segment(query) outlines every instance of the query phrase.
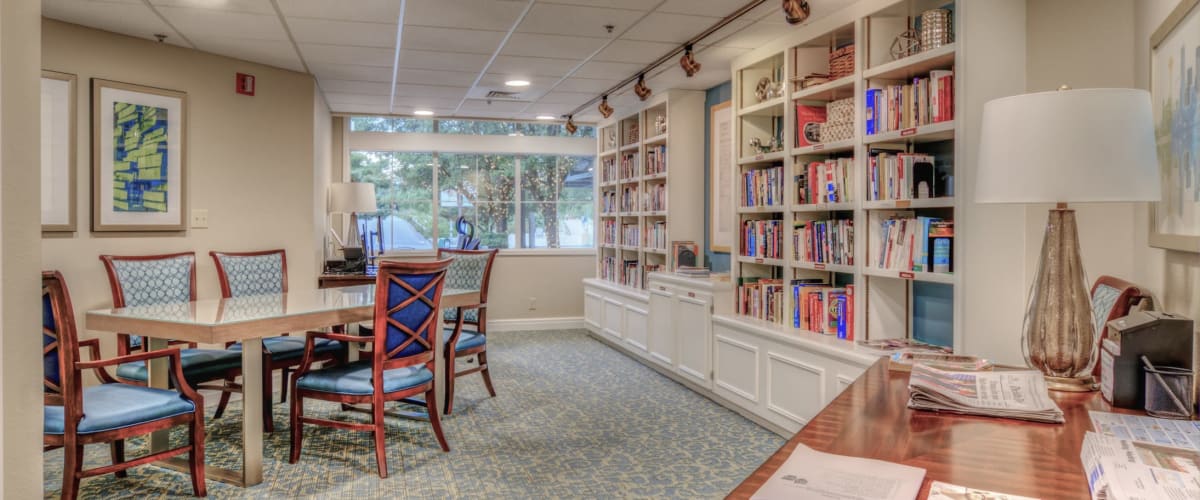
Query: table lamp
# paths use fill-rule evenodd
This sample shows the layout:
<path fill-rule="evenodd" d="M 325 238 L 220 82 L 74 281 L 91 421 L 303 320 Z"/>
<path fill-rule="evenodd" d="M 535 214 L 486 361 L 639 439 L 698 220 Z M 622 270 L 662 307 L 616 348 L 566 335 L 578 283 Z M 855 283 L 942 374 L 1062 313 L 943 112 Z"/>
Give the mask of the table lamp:
<path fill-rule="evenodd" d="M 347 183 L 334 183 L 330 185 L 330 213 L 350 214 L 350 223 L 345 240 L 338 240 L 342 247 L 361 248 L 357 217 L 357 213 L 373 213 L 378 211 L 375 193 L 375 187 L 373 183 L 351 182 Z"/>
<path fill-rule="evenodd" d="M 1161 196 L 1151 103 L 1148 91 L 1132 89 L 1069 89 L 1064 86 L 1061 90 L 999 98 L 984 104 L 975 195 L 975 203 L 1058 203 L 1050 210 L 1038 265 L 1024 319 L 1022 345 L 1025 362 L 1045 374 L 1049 389 L 1064 391 L 1090 391 L 1096 388 L 1092 374 L 1098 351 L 1089 290 L 1080 255 L 1075 213 L 1067 203 L 1157 201 Z"/>

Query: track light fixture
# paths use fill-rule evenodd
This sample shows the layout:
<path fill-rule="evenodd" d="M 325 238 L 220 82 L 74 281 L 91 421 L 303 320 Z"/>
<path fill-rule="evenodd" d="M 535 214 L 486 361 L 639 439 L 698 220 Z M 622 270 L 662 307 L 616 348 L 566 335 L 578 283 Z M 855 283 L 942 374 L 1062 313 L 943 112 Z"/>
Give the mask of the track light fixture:
<path fill-rule="evenodd" d="M 607 95 L 603 95 L 600 103 L 598 106 L 598 110 L 603 118 L 607 118 L 613 114 L 614 110 L 608 103 L 607 100 Z"/>
<path fill-rule="evenodd" d="M 573 115 L 569 115 L 565 124 L 565 129 L 569 134 L 573 134 L 577 131 L 578 127 L 574 124 L 573 119 Z"/>
<path fill-rule="evenodd" d="M 798 24 L 803 22 L 810 16 L 810 7 L 807 0 L 782 0 L 782 8 L 784 12 L 786 22 L 790 24 Z"/>
<path fill-rule="evenodd" d="M 693 46 L 689 44 L 685 46 L 685 52 L 679 61 L 682 69 L 689 78 L 700 71 L 702 65 L 695 60 L 693 53 Z"/>
<path fill-rule="evenodd" d="M 645 101 L 651 94 L 652 90 L 645 85 L 644 74 L 640 74 L 637 82 L 634 87 L 634 91 L 641 101 Z"/>

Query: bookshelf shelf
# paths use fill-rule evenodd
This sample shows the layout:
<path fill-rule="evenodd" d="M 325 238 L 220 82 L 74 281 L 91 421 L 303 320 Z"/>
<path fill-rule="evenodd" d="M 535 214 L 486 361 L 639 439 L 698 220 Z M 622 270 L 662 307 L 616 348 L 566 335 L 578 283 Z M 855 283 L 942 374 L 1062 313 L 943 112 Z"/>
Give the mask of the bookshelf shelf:
<path fill-rule="evenodd" d="M 890 79 L 894 80 L 907 79 L 927 73 L 931 70 L 949 68 L 954 64 L 957 44 L 952 43 L 935 49 L 883 64 L 863 71 L 863 79 Z"/>
<path fill-rule="evenodd" d="M 785 110 L 783 105 L 785 101 L 783 96 L 777 98 L 771 99 L 752 105 L 738 111 L 738 117 L 751 116 L 763 116 L 774 117 L 783 116 Z"/>
<path fill-rule="evenodd" d="M 776 205 L 774 206 L 748 207 L 737 207 L 737 212 L 744 214 L 781 213 L 785 212 L 785 207 L 781 205 Z"/>
<path fill-rule="evenodd" d="M 785 155 L 785 151 L 778 151 L 776 152 L 759 154 L 743 157 L 738 160 L 739 165 L 750 165 L 766 163 L 776 163 L 782 161 Z"/>
<path fill-rule="evenodd" d="M 783 259 L 764 258 L 744 256 L 745 255 L 738 255 L 737 258 L 738 262 L 748 264 L 753 264 L 773 266 L 782 266 L 784 262 Z"/>
<path fill-rule="evenodd" d="M 610 150 L 599 153 L 599 156 L 604 157 L 615 155 L 618 151 L 616 150 Z"/>
<path fill-rule="evenodd" d="M 954 285 L 954 275 L 945 273 L 935 273 L 911 271 L 911 272 L 881 269 L 864 265 L 862 272 L 867 276 L 924 282 L 947 284 Z"/>
<path fill-rule="evenodd" d="M 648 212 L 643 212 L 643 216 L 648 217 L 668 217 L 668 211 L 646 211 Z"/>
<path fill-rule="evenodd" d="M 647 253 L 658 254 L 666 256 L 668 252 L 666 249 L 662 249 L 650 247 L 646 247 L 642 250 Z"/>
<path fill-rule="evenodd" d="M 866 144 L 872 144 L 886 142 L 895 142 L 910 141 L 914 143 L 936 142 L 954 139 L 956 126 L 954 120 L 951 120 L 922 126 L 870 135 L 866 135 L 862 141 Z"/>
<path fill-rule="evenodd" d="M 621 147 L 620 150 L 622 152 L 633 151 L 637 151 L 635 150 L 639 149 L 640 144 L 638 143 L 632 143 L 634 144 L 629 144 Z"/>
<path fill-rule="evenodd" d="M 816 154 L 820 155 L 852 151 L 855 149 L 857 141 L 854 138 L 802 147 L 792 149 L 793 156 L 808 155 L 812 155 Z"/>
<path fill-rule="evenodd" d="M 937 198 L 929 198 L 905 200 L 887 200 L 867 201 L 863 202 L 863 208 L 869 210 L 892 209 L 925 208 L 952 208 L 956 205 L 953 197 L 939 197 Z"/>
<path fill-rule="evenodd" d="M 844 77 L 794 92 L 791 97 L 793 101 L 829 101 L 849 97 L 853 95 L 855 84 L 858 78 L 857 74 L 852 74 Z"/>
<path fill-rule="evenodd" d="M 659 135 L 648 138 L 642 144 L 649 145 L 654 145 L 666 143 L 668 136 L 667 132 Z"/>
<path fill-rule="evenodd" d="M 650 181 L 665 180 L 667 177 L 667 173 L 662 173 L 643 176 L 642 179 L 644 181 Z"/>
<path fill-rule="evenodd" d="M 798 204 L 790 205 L 790 211 L 800 213 L 818 212 L 841 211 L 854 211 L 857 207 L 856 202 L 843 202 L 839 203 Z"/>
<path fill-rule="evenodd" d="M 791 266 L 801 269 L 852 274 L 857 272 L 857 266 L 809 262 L 803 261 L 792 261 Z"/>

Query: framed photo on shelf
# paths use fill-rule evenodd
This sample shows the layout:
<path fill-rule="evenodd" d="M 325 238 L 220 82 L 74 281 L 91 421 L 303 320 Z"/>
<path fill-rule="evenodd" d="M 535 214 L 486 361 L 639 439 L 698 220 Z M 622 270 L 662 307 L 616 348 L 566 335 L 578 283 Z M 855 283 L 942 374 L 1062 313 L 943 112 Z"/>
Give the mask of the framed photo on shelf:
<path fill-rule="evenodd" d="M 671 271 L 676 272 L 682 267 L 698 267 L 701 263 L 698 255 L 699 251 L 698 245 L 692 241 L 672 241 L 672 266 Z"/>
<path fill-rule="evenodd" d="M 41 218 L 42 232 L 72 232 L 76 230 L 76 149 L 77 113 L 76 98 L 77 76 L 72 74 L 43 70 L 41 80 Z"/>
<path fill-rule="evenodd" d="M 734 187 L 733 118 L 730 100 L 713 106 L 710 109 L 710 190 L 710 244 L 713 252 L 730 253 L 733 242 L 734 229 L 733 225 Z"/>
<path fill-rule="evenodd" d="M 98 232 L 121 231 L 182 231 L 186 229 L 186 188 L 185 184 L 186 132 L 186 93 L 94 78 L 91 82 L 92 96 L 92 121 L 93 191 L 92 230 Z"/>
<path fill-rule="evenodd" d="M 1161 248 L 1200 253 L 1200 104 L 1200 83 L 1194 75 L 1200 73 L 1200 0 L 1182 0 L 1151 37 L 1150 91 L 1154 113 L 1156 142 L 1159 146 L 1159 169 L 1163 191 L 1161 201 L 1151 204 L 1149 244 Z"/>

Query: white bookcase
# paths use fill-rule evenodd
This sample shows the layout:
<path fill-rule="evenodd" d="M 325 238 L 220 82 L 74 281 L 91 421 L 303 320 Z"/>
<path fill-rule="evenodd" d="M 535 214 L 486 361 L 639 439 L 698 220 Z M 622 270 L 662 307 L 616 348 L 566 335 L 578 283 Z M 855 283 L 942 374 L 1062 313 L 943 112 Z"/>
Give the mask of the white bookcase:
<path fill-rule="evenodd" d="M 601 171 L 597 185 L 597 210 L 599 225 L 597 236 L 597 278 L 637 289 L 646 289 L 646 274 L 656 271 L 670 271 L 672 264 L 671 241 L 691 241 L 702 246 L 704 213 L 704 93 L 699 91 L 669 90 L 653 95 L 638 111 L 617 115 L 599 124 L 598 154 Z M 697 266 L 703 256 L 697 254 Z"/>

